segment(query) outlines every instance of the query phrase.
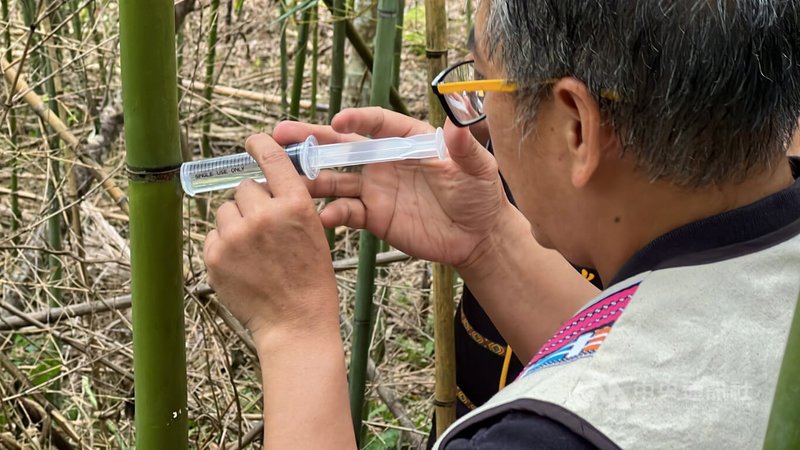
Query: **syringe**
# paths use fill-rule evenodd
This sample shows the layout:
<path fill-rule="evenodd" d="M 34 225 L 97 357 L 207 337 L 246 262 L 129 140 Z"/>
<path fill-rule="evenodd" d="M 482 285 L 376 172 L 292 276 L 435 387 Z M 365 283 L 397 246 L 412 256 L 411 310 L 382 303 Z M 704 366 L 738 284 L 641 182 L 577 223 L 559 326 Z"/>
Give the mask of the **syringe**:
<path fill-rule="evenodd" d="M 312 134 L 304 142 L 284 147 L 298 172 L 310 179 L 315 179 L 321 169 L 411 159 L 435 158 L 444 159 L 447 153 L 441 127 L 434 132 L 405 138 L 385 138 L 343 143 L 320 145 Z M 191 196 L 204 192 L 235 187 L 247 178 L 260 182 L 266 181 L 263 173 L 254 159 L 247 153 L 231 155 L 184 163 L 180 167 L 180 179 L 184 192 Z"/>

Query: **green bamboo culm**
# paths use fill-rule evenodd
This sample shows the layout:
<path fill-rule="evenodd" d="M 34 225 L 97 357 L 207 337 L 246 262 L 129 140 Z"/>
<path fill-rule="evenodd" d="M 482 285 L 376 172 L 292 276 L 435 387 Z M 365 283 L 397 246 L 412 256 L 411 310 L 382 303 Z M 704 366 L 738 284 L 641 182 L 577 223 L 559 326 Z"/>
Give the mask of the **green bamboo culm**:
<path fill-rule="evenodd" d="M 366 373 L 371 331 L 370 327 L 374 289 L 376 257 L 378 246 L 378 239 L 366 230 L 361 230 L 359 240 L 359 260 L 357 272 L 357 279 L 351 350 L 351 358 L 348 377 L 351 413 L 355 435 L 360 441 L 362 424 L 366 378 Z"/>
<path fill-rule="evenodd" d="M 332 13 L 333 27 L 333 32 L 331 54 L 331 68 L 329 84 L 329 98 L 328 123 L 330 124 L 336 114 L 341 110 L 342 102 L 342 95 L 345 73 L 345 47 L 347 16 L 346 4 L 345 0 L 334 0 L 330 8 Z M 335 246 L 335 229 L 330 228 L 325 230 L 325 234 L 331 251 Z M 327 199 L 326 202 L 332 201 L 332 199 Z"/>
<path fill-rule="evenodd" d="M 374 65 L 374 59 L 372 54 L 363 39 L 353 25 L 349 20 L 345 20 L 345 34 L 352 47 L 363 61 L 368 70 L 372 73 L 372 69 Z M 390 105 L 396 111 L 406 115 L 410 115 L 410 113 L 396 90 L 393 87 L 390 91 Z M 335 13 L 334 0 L 323 0 L 328 8 Z"/>
<path fill-rule="evenodd" d="M 61 288 L 63 277 L 63 266 L 61 261 L 55 253 L 63 250 L 61 230 L 61 202 L 59 198 L 57 187 L 61 183 L 60 166 L 61 141 L 55 133 L 48 141 L 49 150 L 53 155 L 48 161 L 49 175 L 47 179 L 46 192 L 49 215 L 47 225 L 48 244 L 53 253 L 48 254 L 48 276 L 47 291 L 50 305 L 56 307 L 61 305 L 63 292 Z M 42 41 L 32 60 L 41 69 L 41 73 L 45 79 L 45 87 L 48 98 L 48 107 L 53 114 L 63 119 L 59 111 L 57 100 L 58 93 L 56 88 L 55 77 L 51 76 L 55 64 L 60 65 L 60 61 L 56 61 L 56 52 L 52 51 L 52 47 L 46 46 Z M 36 6 L 29 6 L 25 10 L 24 19 L 27 27 L 33 27 L 36 16 Z M 47 57 L 49 49 L 51 56 Z"/>
<path fill-rule="evenodd" d="M 187 449 L 187 418 L 186 365 L 184 343 L 183 290 L 181 245 L 182 239 L 181 188 L 176 174 L 181 161 L 176 81 L 176 52 L 174 34 L 173 0 L 120 0 L 120 43 L 127 164 L 129 172 L 131 279 L 133 319 L 136 445 L 137 449 Z"/>
<path fill-rule="evenodd" d="M 350 405 L 355 434 L 358 438 L 361 434 L 367 362 L 369 354 L 371 312 L 375 277 L 375 263 L 379 240 L 369 232 L 361 230 L 359 244 L 359 262 L 357 278 L 354 326 L 349 376 L 350 386 Z M 375 54 L 370 98 L 372 106 L 388 107 L 392 76 L 393 55 L 396 27 L 397 0 L 380 0 L 378 4 L 378 19 L 375 43 Z"/>
<path fill-rule="evenodd" d="M 90 85 L 86 69 L 86 65 L 83 58 L 78 58 L 77 52 L 73 52 L 72 58 L 79 59 L 78 64 L 80 75 L 85 87 L 85 98 L 87 109 L 87 113 L 92 120 L 95 134 L 101 134 L 101 125 L 100 116 L 98 112 L 97 103 L 93 95 Z M 82 22 L 80 13 L 83 8 L 79 0 L 71 0 L 70 7 L 72 11 L 72 24 L 74 37 L 77 42 L 83 42 Z"/>
<path fill-rule="evenodd" d="M 288 60 L 286 34 L 288 19 L 284 18 L 280 23 L 280 38 L 279 42 L 280 64 L 280 81 L 281 103 L 281 116 L 286 117 L 288 110 L 287 90 L 288 86 Z M 283 0 L 279 0 L 279 13 L 280 17 L 284 16 L 286 11 L 286 7 Z"/>
<path fill-rule="evenodd" d="M 392 86 L 398 93 L 400 89 L 400 73 L 402 52 L 403 32 L 405 0 L 397 0 L 397 11 L 396 26 L 397 30 L 394 45 L 394 60 L 392 80 Z"/>
<path fill-rule="evenodd" d="M 346 19 L 345 0 L 333 0 L 331 11 L 333 18 L 333 33 L 331 53 L 331 71 L 329 85 L 329 101 L 328 122 L 330 123 L 335 115 L 341 110 L 342 92 L 344 80 L 345 68 L 344 62 L 345 58 Z"/>
<path fill-rule="evenodd" d="M 8 113 L 8 137 L 10 145 L 13 149 L 14 155 L 9 163 L 11 167 L 10 187 L 11 193 L 10 199 L 11 205 L 11 232 L 14 233 L 19 229 L 21 214 L 18 197 L 17 144 L 17 128 L 16 113 L 13 107 Z M 10 26 L 6 26 L 4 32 L 4 45 L 6 49 L 4 56 L 7 61 L 12 61 Z M 0 0 L 0 8 L 2 12 L 3 21 L 7 24 L 9 23 L 9 15 L 8 0 Z M 15 245 L 19 243 L 19 237 L 14 235 L 11 242 Z"/>
<path fill-rule="evenodd" d="M 306 8 L 302 13 L 298 29 L 298 38 L 294 61 L 294 73 L 292 83 L 291 99 L 289 113 L 290 118 L 295 120 L 299 119 L 300 101 L 304 79 L 305 62 L 306 58 L 308 39 L 311 17 L 311 8 Z"/>
<path fill-rule="evenodd" d="M 215 66 L 217 37 L 219 0 L 211 0 L 210 8 L 209 27 L 209 32 L 207 42 L 207 53 L 206 60 L 205 85 L 203 95 L 208 112 L 204 115 L 201 142 L 202 154 L 204 158 L 208 158 L 212 156 L 209 138 L 211 119 L 211 99 L 213 91 L 214 81 L 214 70 Z"/>
<path fill-rule="evenodd" d="M 781 368 L 765 439 L 764 450 L 787 450 L 800 448 L 800 298 L 798 298 Z"/>
<path fill-rule="evenodd" d="M 318 3 L 316 3 L 311 7 L 312 41 L 312 52 L 311 75 L 310 110 L 309 108 L 310 123 L 317 123 L 317 93 L 319 50 Z"/>
<path fill-rule="evenodd" d="M 472 2 L 472 0 L 466 0 L 465 9 L 466 21 L 467 19 L 466 28 L 467 30 L 471 30 L 473 27 L 473 20 L 474 10 Z"/>

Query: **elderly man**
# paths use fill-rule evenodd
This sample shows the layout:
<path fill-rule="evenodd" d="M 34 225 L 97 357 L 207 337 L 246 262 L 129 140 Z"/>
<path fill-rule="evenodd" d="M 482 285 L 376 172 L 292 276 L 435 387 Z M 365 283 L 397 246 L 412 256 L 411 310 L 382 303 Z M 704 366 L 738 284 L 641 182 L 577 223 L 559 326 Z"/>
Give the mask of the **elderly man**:
<path fill-rule="evenodd" d="M 478 12 L 476 61 L 443 71 L 434 87 L 455 125 L 467 126 L 486 117 L 494 144 L 496 161 L 466 131 L 449 122 L 444 132 L 450 155 L 448 160 L 392 163 L 365 167 L 361 173 L 325 173 L 313 182 L 303 182 L 279 146 L 315 134 L 321 142 L 372 137 L 406 136 L 430 131 L 423 123 L 378 109 L 347 110 L 336 117 L 331 128 L 293 123 L 280 124 L 269 136 L 252 136 L 245 147 L 259 162 L 269 183 L 244 182 L 217 214 L 218 231 L 209 233 L 205 253 L 210 282 L 227 306 L 252 331 L 260 352 L 264 386 L 265 447 L 347 448 L 355 445 L 347 407 L 345 367 L 339 331 L 336 285 L 322 227 L 345 225 L 365 228 L 414 256 L 454 264 L 512 347 L 528 365 L 517 380 L 442 436 L 438 448 L 467 448 L 759 447 L 763 439 L 781 358 L 800 285 L 800 167 L 786 155 L 800 112 L 800 2 L 793 0 L 644 0 L 588 2 L 584 0 L 483 0 Z M 599 293 L 564 260 L 597 269 L 607 288 Z M 514 209 L 503 195 L 497 167 L 507 178 L 520 210 Z M 340 197 L 317 215 L 311 196 Z"/>

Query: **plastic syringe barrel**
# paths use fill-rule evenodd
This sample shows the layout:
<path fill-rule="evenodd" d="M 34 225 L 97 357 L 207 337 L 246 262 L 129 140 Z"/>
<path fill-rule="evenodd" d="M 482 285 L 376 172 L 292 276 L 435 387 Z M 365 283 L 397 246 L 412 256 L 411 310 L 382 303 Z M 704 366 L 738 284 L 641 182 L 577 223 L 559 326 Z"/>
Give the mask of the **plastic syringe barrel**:
<path fill-rule="evenodd" d="M 314 180 L 318 176 L 320 169 L 408 159 L 417 159 L 435 157 L 445 160 L 447 152 L 444 141 L 442 128 L 438 128 L 434 133 L 419 135 L 406 138 L 388 138 L 331 144 L 320 146 L 314 136 L 309 136 L 304 142 L 284 147 L 298 173 Z M 215 158 L 185 163 L 180 168 L 180 178 L 184 191 L 190 196 L 209 191 L 236 187 L 247 178 L 260 182 L 266 181 L 264 175 L 256 161 L 246 153 Z"/>
<path fill-rule="evenodd" d="M 184 163 L 180 169 L 180 179 L 184 192 L 191 196 L 208 191 L 232 188 L 237 186 L 246 179 L 252 179 L 258 182 L 264 182 L 265 178 L 261 169 L 255 160 L 247 153 L 236 154 Z M 312 179 L 316 178 L 319 173 L 319 169 L 314 160 L 317 153 L 318 142 L 312 134 L 304 142 L 284 147 L 298 173 Z"/>

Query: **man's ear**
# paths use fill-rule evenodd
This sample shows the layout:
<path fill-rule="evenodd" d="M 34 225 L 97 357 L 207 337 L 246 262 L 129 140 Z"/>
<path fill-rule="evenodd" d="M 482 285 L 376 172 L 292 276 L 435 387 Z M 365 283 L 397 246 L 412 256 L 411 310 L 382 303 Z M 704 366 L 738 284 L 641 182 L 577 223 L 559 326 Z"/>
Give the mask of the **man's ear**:
<path fill-rule="evenodd" d="M 599 106 L 584 83 L 574 78 L 569 77 L 560 79 L 553 87 L 553 97 L 557 110 L 561 113 L 561 117 L 567 121 L 567 138 L 571 163 L 571 183 L 577 188 L 584 187 L 592 178 L 597 171 L 605 152 L 609 149 L 609 139 L 613 139 L 613 133 L 603 123 L 603 118 L 599 110 Z"/>

